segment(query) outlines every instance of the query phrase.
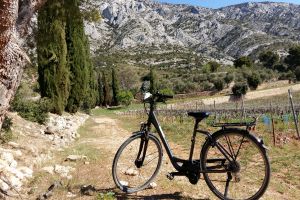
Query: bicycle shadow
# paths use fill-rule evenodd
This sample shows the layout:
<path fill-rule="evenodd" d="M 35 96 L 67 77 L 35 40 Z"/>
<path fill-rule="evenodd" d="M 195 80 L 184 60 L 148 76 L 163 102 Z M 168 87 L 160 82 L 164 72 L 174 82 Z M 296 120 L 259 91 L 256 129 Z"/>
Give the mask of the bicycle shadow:
<path fill-rule="evenodd" d="M 105 189 L 97 189 L 94 191 L 98 194 L 102 193 L 103 194 L 114 193 L 114 197 L 119 200 L 132 199 L 149 200 L 166 199 L 179 200 L 183 199 L 188 200 L 211 200 L 208 198 L 195 198 L 184 196 L 181 192 L 167 193 L 160 194 L 146 195 L 141 195 L 133 193 L 134 194 L 126 194 L 117 190 L 116 188 L 107 188 Z"/>

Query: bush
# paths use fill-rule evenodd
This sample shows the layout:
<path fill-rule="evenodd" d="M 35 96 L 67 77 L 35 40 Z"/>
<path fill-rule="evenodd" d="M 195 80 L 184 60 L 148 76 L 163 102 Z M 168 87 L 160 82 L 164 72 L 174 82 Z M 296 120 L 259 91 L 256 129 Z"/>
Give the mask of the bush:
<path fill-rule="evenodd" d="M 168 95 L 172 95 L 173 96 L 174 95 L 174 91 L 173 90 L 169 88 L 164 88 L 166 89 L 161 89 L 159 92 L 162 94 Z"/>
<path fill-rule="evenodd" d="M 12 119 L 6 116 L 5 117 L 5 118 L 3 122 L 2 127 L 0 134 L 0 137 L 1 143 L 6 143 L 12 139 L 12 134 L 11 127 L 13 123 L 12 124 Z"/>
<path fill-rule="evenodd" d="M 16 95 L 16 96 L 12 103 L 11 108 L 14 111 L 18 112 L 19 115 L 25 119 L 26 119 L 33 122 L 37 122 L 41 124 L 45 123 L 48 117 L 48 113 L 51 108 L 51 103 L 49 99 L 47 98 L 43 98 L 37 101 L 23 99 Z"/>
<path fill-rule="evenodd" d="M 117 98 L 120 103 L 120 104 L 124 105 L 129 106 L 134 98 L 131 92 L 127 90 L 122 90 L 124 91 L 120 91 L 117 97 Z"/>
<path fill-rule="evenodd" d="M 221 79 L 216 79 L 213 83 L 216 90 L 220 91 L 224 89 L 224 81 Z"/>
<path fill-rule="evenodd" d="M 239 96 L 244 95 L 247 93 L 248 89 L 248 85 L 245 83 L 237 83 L 232 87 L 232 91 L 235 96 Z"/>
<path fill-rule="evenodd" d="M 234 61 L 234 66 L 240 68 L 244 66 L 248 67 L 252 67 L 253 63 L 251 59 L 249 57 L 245 56 L 239 58 L 235 60 Z"/>
<path fill-rule="evenodd" d="M 295 70 L 295 74 L 297 81 L 300 81 L 300 66 L 297 66 Z"/>
<path fill-rule="evenodd" d="M 228 85 L 233 81 L 234 77 L 235 76 L 231 73 L 227 73 L 224 79 L 225 83 Z"/>
<path fill-rule="evenodd" d="M 259 75 L 260 74 L 254 73 L 252 75 L 247 78 L 247 82 L 250 88 L 256 90 L 259 84 L 261 84 L 261 79 Z"/>

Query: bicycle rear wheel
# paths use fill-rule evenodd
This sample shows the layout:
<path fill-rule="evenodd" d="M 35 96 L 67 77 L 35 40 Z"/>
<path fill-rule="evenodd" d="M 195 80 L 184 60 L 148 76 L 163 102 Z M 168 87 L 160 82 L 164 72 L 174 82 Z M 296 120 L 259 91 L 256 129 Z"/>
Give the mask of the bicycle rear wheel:
<path fill-rule="evenodd" d="M 131 193 L 139 191 L 145 189 L 151 182 L 155 178 L 159 171 L 162 161 L 162 149 L 161 145 L 159 141 L 153 134 L 149 134 L 148 140 L 142 133 L 133 136 L 126 140 L 120 147 L 115 156 L 113 163 L 112 171 L 113 179 L 118 188 L 127 193 Z"/>
<path fill-rule="evenodd" d="M 215 170 L 220 173 L 203 173 L 205 181 L 213 193 L 221 199 L 242 199 L 255 200 L 260 198 L 266 190 L 268 186 L 270 178 L 270 166 L 266 151 L 262 144 L 252 135 L 248 131 L 237 129 L 227 129 L 216 132 L 212 135 L 213 139 L 212 142 L 209 139 L 204 145 L 201 152 L 201 165 L 203 170 Z"/>

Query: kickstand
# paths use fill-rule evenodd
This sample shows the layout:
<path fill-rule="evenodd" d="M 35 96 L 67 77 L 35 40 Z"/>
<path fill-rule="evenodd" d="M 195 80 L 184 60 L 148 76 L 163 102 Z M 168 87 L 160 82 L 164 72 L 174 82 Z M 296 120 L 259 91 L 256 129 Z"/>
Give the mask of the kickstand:
<path fill-rule="evenodd" d="M 227 197 L 229 184 L 232 179 L 232 176 L 230 172 L 227 172 L 227 177 L 225 189 L 224 196 L 226 199 Z"/>

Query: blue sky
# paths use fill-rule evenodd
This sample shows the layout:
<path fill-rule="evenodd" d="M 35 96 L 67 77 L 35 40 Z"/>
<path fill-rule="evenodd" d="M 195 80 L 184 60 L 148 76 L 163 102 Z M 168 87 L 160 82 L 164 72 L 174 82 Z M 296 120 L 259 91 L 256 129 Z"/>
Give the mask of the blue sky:
<path fill-rule="evenodd" d="M 230 5 L 232 5 L 247 2 L 251 1 L 252 2 L 261 2 L 265 0 L 159 0 L 157 1 L 164 2 L 179 4 L 187 4 L 200 6 L 205 7 L 214 8 L 218 8 Z M 267 1 L 276 2 L 286 2 L 291 3 L 300 4 L 300 0 L 269 0 Z"/>

